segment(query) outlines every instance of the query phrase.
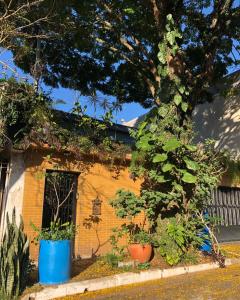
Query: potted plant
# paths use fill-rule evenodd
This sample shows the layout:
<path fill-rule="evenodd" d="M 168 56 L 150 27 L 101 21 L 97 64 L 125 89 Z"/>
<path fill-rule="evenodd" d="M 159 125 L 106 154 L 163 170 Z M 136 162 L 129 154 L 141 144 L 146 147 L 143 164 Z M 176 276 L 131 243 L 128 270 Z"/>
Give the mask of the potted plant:
<path fill-rule="evenodd" d="M 51 222 L 50 227 L 42 229 L 37 228 L 33 223 L 32 226 L 37 233 L 37 235 L 34 240 L 39 242 L 39 255 L 38 262 L 39 280 L 40 284 L 48 285 L 53 284 L 59 284 L 67 282 L 70 278 L 71 270 L 71 242 L 75 235 L 76 231 L 76 226 L 72 223 L 68 222 L 63 224 L 62 225 L 59 220 L 55 222 Z"/>
<path fill-rule="evenodd" d="M 152 255 L 152 239 L 151 234 L 146 231 L 143 229 L 137 229 L 135 232 L 130 235 L 130 239 L 128 247 L 129 254 L 131 255 L 132 259 L 136 260 L 140 263 L 144 263 L 149 262 L 150 259 Z"/>
<path fill-rule="evenodd" d="M 40 229 L 32 223 L 32 227 L 38 233 L 34 240 L 39 243 L 39 256 L 38 260 L 39 280 L 41 284 L 58 284 L 66 282 L 70 279 L 72 250 L 71 241 L 73 240 L 76 233 L 76 226 L 71 222 L 67 222 L 60 219 L 61 209 L 72 193 L 75 187 L 75 183 L 74 181 L 64 197 L 61 192 L 61 181 L 65 175 L 60 172 L 55 172 L 46 173 L 46 178 L 49 185 L 48 188 L 52 190 L 51 197 L 47 198 L 53 210 L 50 222 L 45 228 Z"/>
<path fill-rule="evenodd" d="M 113 208 L 114 208 L 117 216 L 123 219 L 129 219 L 129 224 L 122 225 L 122 229 L 125 234 L 127 233 L 129 237 L 128 251 L 132 258 L 142 263 L 148 262 L 152 255 L 152 237 L 150 233 L 144 228 L 147 227 L 146 220 L 146 206 L 144 201 L 133 193 L 129 191 L 120 190 L 116 193 L 117 197 L 109 202 Z M 138 216 L 138 219 L 135 218 Z"/>

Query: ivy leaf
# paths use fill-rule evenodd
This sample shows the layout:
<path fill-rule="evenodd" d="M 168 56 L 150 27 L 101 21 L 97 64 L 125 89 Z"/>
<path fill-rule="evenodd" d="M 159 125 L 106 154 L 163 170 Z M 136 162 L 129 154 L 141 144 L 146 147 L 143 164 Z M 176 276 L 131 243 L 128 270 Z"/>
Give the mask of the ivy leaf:
<path fill-rule="evenodd" d="M 187 158 L 184 158 L 184 162 L 185 162 L 188 169 L 195 171 L 199 169 L 199 164 L 196 162 Z"/>
<path fill-rule="evenodd" d="M 197 177 L 191 174 L 192 173 L 184 172 L 184 174 L 182 178 L 183 181 L 187 183 L 196 183 Z"/>
<path fill-rule="evenodd" d="M 162 153 L 164 154 L 156 154 L 153 159 L 153 163 L 163 162 L 167 160 L 168 157 L 166 153 Z"/>
<path fill-rule="evenodd" d="M 184 86 L 180 86 L 179 89 L 180 93 L 183 94 L 185 90 L 185 87 Z"/>
<path fill-rule="evenodd" d="M 163 150 L 167 152 L 174 151 L 176 149 L 181 146 L 181 142 L 175 138 L 171 138 L 173 139 L 168 140 L 164 146 L 163 145 Z"/>
<path fill-rule="evenodd" d="M 166 58 L 165 53 L 164 53 L 160 51 L 159 51 L 157 56 L 159 60 L 162 64 L 165 64 L 166 62 Z"/>
<path fill-rule="evenodd" d="M 182 102 L 182 96 L 178 94 L 174 96 L 174 101 L 177 106 Z"/>
<path fill-rule="evenodd" d="M 174 33 L 170 31 L 171 32 L 167 32 L 166 37 L 167 41 L 169 42 L 171 46 L 173 45 L 175 41 L 175 37 Z"/>
<path fill-rule="evenodd" d="M 168 111 L 167 107 L 163 106 L 161 106 L 158 110 L 159 115 L 164 118 L 168 113 Z"/>
<path fill-rule="evenodd" d="M 186 112 L 188 108 L 188 104 L 186 102 L 182 102 L 181 105 L 182 110 L 185 112 Z"/>
<path fill-rule="evenodd" d="M 165 163 L 167 164 L 163 165 L 162 170 L 163 172 L 167 172 L 172 170 L 174 166 L 175 165 L 173 165 L 169 163 Z"/>

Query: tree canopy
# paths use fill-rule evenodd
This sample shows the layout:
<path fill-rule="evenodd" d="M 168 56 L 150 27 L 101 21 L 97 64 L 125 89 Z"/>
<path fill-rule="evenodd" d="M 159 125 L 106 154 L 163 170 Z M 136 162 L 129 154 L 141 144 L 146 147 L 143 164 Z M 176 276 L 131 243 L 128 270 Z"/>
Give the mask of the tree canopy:
<path fill-rule="evenodd" d="M 190 0 L 123 0 L 119 1 L 109 0 L 86 1 L 60 0 L 55 3 L 54 14 L 51 22 L 42 23 L 39 34 L 51 33 L 59 38 L 51 39 L 38 38 L 38 48 L 36 38 L 17 40 L 13 50 L 16 64 L 25 71 L 30 73 L 36 59 L 36 48 L 39 52 L 41 63 L 41 77 L 46 84 L 54 87 L 61 86 L 78 90 L 85 95 L 94 95 L 97 90 L 107 95 L 115 95 L 118 103 L 138 102 L 145 107 L 149 107 L 161 101 L 158 91 L 160 84 L 161 76 L 158 72 L 158 44 L 163 39 L 166 23 L 166 16 L 171 13 L 182 36 L 179 54 L 174 58 L 163 51 L 160 56 L 167 59 L 169 67 L 178 72 L 188 85 L 195 87 L 190 101 L 193 108 L 201 100 L 206 99 L 206 88 L 227 73 L 227 68 L 238 63 L 235 53 L 239 51 L 238 43 L 240 32 L 239 26 L 240 14 L 240 8 L 237 1 L 231 0 Z M 52 1 L 45 1 L 39 4 L 39 11 L 46 11 L 47 4 L 52 6 Z"/>

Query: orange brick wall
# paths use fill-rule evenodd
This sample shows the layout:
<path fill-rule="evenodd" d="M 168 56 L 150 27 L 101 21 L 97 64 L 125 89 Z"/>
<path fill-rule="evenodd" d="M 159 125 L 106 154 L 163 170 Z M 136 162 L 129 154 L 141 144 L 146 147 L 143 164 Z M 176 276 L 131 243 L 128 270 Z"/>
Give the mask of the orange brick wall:
<path fill-rule="evenodd" d="M 25 231 L 32 241 L 35 233 L 29 223 L 32 222 L 41 228 L 44 192 L 44 185 L 45 179 L 43 174 L 46 169 L 53 169 L 73 171 L 79 173 L 77 193 L 76 212 L 76 225 L 79 225 L 78 233 L 75 239 L 75 255 L 83 257 L 105 253 L 111 249 L 108 239 L 111 233 L 111 228 L 118 226 L 123 222 L 116 217 L 114 211 L 108 203 L 109 199 L 113 198 L 116 192 L 120 188 L 124 188 L 139 193 L 140 182 L 134 182 L 129 177 L 128 169 L 123 167 L 119 174 L 110 170 L 108 166 L 100 163 L 93 163 L 92 161 L 90 166 L 87 161 L 74 161 L 69 158 L 67 159 L 59 155 L 55 155 L 50 161 L 47 157 L 47 152 L 30 150 L 26 153 L 25 158 L 26 169 L 25 176 L 23 207 L 23 218 L 25 227 Z M 102 213 L 98 224 L 89 222 L 89 217 L 92 213 L 92 200 L 98 196 L 102 203 Z M 32 243 L 30 247 L 31 258 L 36 259 L 38 255 L 38 247 Z M 88 165 L 88 170 L 85 169 Z"/>

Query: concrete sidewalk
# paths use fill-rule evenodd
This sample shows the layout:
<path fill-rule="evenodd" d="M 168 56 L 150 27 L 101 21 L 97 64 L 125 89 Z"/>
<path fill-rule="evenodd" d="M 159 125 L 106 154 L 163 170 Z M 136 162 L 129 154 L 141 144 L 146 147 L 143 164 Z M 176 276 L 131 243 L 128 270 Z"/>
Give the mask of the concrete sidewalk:
<path fill-rule="evenodd" d="M 218 269 L 182 275 L 172 278 L 164 278 L 160 280 L 145 282 L 141 284 L 134 284 L 126 286 L 107 289 L 96 292 L 90 292 L 80 295 L 78 295 L 61 298 L 61 300 L 79 300 L 83 299 L 108 300 L 122 300 L 127 299 L 148 300 L 240 300 L 240 264 L 236 264 L 223 269 Z"/>

